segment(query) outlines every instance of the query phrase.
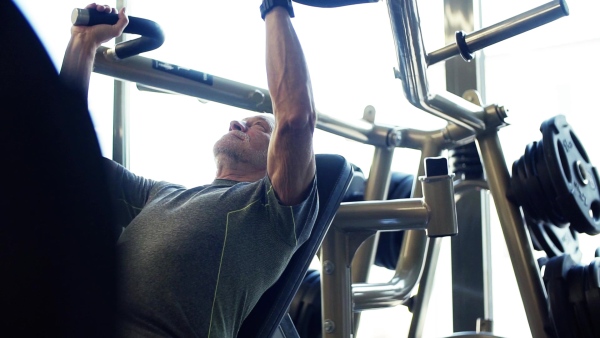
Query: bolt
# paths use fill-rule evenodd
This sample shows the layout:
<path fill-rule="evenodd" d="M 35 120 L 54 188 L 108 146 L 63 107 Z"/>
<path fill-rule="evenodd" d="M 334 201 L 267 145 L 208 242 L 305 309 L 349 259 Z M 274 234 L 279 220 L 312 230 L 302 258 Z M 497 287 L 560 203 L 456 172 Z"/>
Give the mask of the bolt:
<path fill-rule="evenodd" d="M 333 333 L 335 330 L 335 324 L 332 320 L 328 319 L 324 321 L 324 325 L 323 327 L 326 333 Z"/>
<path fill-rule="evenodd" d="M 328 260 L 326 260 L 323 264 L 323 270 L 326 274 L 330 275 L 334 273 L 335 267 L 334 263 Z"/>
<path fill-rule="evenodd" d="M 254 103 L 258 105 L 263 103 L 265 98 L 265 94 L 258 90 L 252 91 L 254 92 L 249 93 L 248 98 Z"/>
<path fill-rule="evenodd" d="M 388 144 L 389 146 L 398 147 L 401 145 L 402 136 L 401 131 L 397 130 L 392 130 L 388 135 Z"/>

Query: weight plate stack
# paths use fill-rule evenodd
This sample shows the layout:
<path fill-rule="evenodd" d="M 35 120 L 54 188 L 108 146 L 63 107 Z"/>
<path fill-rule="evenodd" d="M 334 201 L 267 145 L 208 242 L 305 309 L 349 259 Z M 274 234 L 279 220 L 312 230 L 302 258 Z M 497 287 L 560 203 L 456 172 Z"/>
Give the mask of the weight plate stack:
<path fill-rule="evenodd" d="M 543 137 L 543 158 L 546 163 L 546 168 L 550 177 L 550 183 L 556 195 L 554 199 L 562 215 L 570 221 L 571 225 L 577 232 L 592 235 L 600 234 L 600 196 L 599 187 L 600 183 L 597 170 L 590 162 L 589 158 L 583 146 L 563 115 L 559 115 L 542 123 L 541 130 Z"/>
<path fill-rule="evenodd" d="M 596 258 L 587 266 L 577 264 L 569 254 L 548 259 L 543 278 L 547 291 L 550 311 L 558 338 L 595 338 L 600 337 L 600 258 Z"/>
<path fill-rule="evenodd" d="M 594 261 L 585 268 L 585 282 L 584 289 L 585 301 L 590 318 L 592 334 L 595 337 L 600 337 L 600 258 L 595 258 Z"/>
<path fill-rule="evenodd" d="M 576 258 L 581 258 L 577 233 L 592 235 L 600 234 L 600 201 L 599 180 L 596 168 L 590 163 L 588 155 L 563 115 L 559 115 L 543 122 L 540 128 L 543 137 L 541 141 L 527 145 L 523 156 L 513 163 L 509 199 L 521 206 L 536 250 L 544 250 L 550 258 L 566 253 Z"/>
<path fill-rule="evenodd" d="M 568 255 L 564 255 L 551 258 L 546 265 L 543 279 L 547 290 L 550 312 L 558 338 L 581 338 L 579 331 L 577 319 L 572 306 L 569 300 L 569 289 L 566 281 L 566 277 L 569 271 L 577 263 Z M 547 328 L 547 330 L 552 330 L 552 328 Z"/>

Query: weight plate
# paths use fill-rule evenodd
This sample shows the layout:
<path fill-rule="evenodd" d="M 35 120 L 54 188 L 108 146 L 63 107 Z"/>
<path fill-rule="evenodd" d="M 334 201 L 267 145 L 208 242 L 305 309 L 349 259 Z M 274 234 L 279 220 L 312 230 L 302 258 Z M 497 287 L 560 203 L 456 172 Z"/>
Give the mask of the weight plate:
<path fill-rule="evenodd" d="M 548 168 L 544 153 L 544 146 L 542 141 L 536 143 L 536 147 L 533 149 L 535 154 L 535 171 L 545 194 L 539 197 L 541 198 L 545 198 L 550 206 L 546 211 L 545 211 L 550 222 L 560 227 L 564 227 L 569 224 L 569 221 L 562 212 L 562 210 L 559 205 L 556 198 L 557 192 L 554 188 L 552 180 L 552 175 Z"/>
<path fill-rule="evenodd" d="M 559 227 L 564 227 L 568 226 L 568 222 L 561 215 L 556 213 L 556 209 L 552 204 L 552 199 L 548 197 L 553 195 L 551 183 L 544 183 L 543 177 L 538 172 L 536 164 L 540 161 L 537 158 L 536 150 L 538 147 L 538 142 L 534 142 L 526 147 L 526 151 L 523 157 L 526 177 L 526 186 L 530 191 L 531 201 L 533 206 L 537 209 L 537 213 L 541 216 L 537 220 L 551 223 Z"/>
<path fill-rule="evenodd" d="M 558 338 L 579 338 L 577 323 L 572 306 L 569 301 L 568 288 L 565 279 L 569 269 L 576 264 L 569 255 L 563 255 L 549 259 L 546 265 L 543 278 L 547 291 L 551 314 L 555 327 Z"/>
<path fill-rule="evenodd" d="M 595 257 L 594 261 L 586 267 L 587 273 L 586 275 L 585 296 L 588 312 L 591 318 L 591 321 L 594 337 L 600 337 L 600 259 Z"/>
<path fill-rule="evenodd" d="M 551 176 L 552 185 L 557 193 L 557 202 L 562 214 L 569 220 L 574 229 L 581 233 L 592 235 L 600 234 L 600 193 L 598 187 L 600 183 L 597 172 L 590 162 L 586 152 L 582 145 L 563 115 L 559 115 L 543 122 L 541 128 L 543 139 L 544 158 Z"/>
<path fill-rule="evenodd" d="M 560 228 L 548 223 L 542 222 L 536 222 L 531 219 L 526 219 L 528 227 L 530 230 L 532 237 L 538 244 L 540 248 L 536 250 L 543 250 L 547 255 L 550 258 L 566 254 L 571 255 L 575 261 L 580 261 L 582 254 L 579 245 L 578 233 L 569 227 Z"/>
<path fill-rule="evenodd" d="M 569 301 L 572 306 L 578 324 L 577 328 L 580 332 L 581 338 L 586 337 L 593 338 L 591 325 L 584 291 L 585 285 L 586 267 L 579 265 L 575 265 L 568 270 L 566 281 L 567 281 L 568 295 Z"/>

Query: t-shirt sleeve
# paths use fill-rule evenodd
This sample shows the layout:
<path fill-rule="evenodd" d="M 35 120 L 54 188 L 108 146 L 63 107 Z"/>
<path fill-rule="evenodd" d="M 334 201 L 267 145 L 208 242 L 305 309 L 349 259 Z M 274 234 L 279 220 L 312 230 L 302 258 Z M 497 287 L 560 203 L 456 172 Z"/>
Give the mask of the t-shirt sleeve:
<path fill-rule="evenodd" d="M 276 230 L 285 241 L 292 245 L 297 247 L 304 243 L 310 235 L 318 213 L 319 205 L 319 201 L 317 189 L 316 175 L 311 184 L 310 191 L 304 201 L 294 206 L 285 206 L 279 201 L 272 186 L 270 179 L 267 176 L 264 180 L 264 184 L 266 185 L 268 205 L 270 206 L 271 213 L 271 217 L 274 218 L 273 224 L 277 224 Z M 293 230 L 287 227 L 293 226 Z"/>
<path fill-rule="evenodd" d="M 115 214 L 115 225 L 119 227 L 125 227 L 136 217 L 147 202 L 152 188 L 156 185 L 156 181 L 137 176 L 119 164 L 111 160 L 104 158 L 104 165 L 107 175 L 107 179 L 109 186 L 109 190 Z"/>

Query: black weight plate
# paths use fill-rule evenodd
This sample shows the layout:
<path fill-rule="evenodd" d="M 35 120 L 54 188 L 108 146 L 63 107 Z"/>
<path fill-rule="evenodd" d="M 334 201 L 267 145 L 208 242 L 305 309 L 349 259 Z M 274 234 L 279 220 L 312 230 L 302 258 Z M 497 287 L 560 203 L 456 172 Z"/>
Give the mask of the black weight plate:
<path fill-rule="evenodd" d="M 546 265 L 543 278 L 547 291 L 551 315 L 554 323 L 558 338 L 579 338 L 577 327 L 577 323 L 572 306 L 569 301 L 568 290 L 565 278 L 569 269 L 576 264 L 569 255 L 563 255 L 549 259 Z"/>
<path fill-rule="evenodd" d="M 553 186 L 557 192 L 557 201 L 562 212 L 578 232 L 594 235 L 600 233 L 600 192 L 598 188 L 599 180 L 584 148 L 563 115 L 558 115 L 542 123 L 541 129 L 543 136 L 544 156 L 551 174 Z"/>
<path fill-rule="evenodd" d="M 587 272 L 586 277 L 585 297 L 589 315 L 590 315 L 592 327 L 595 337 L 600 337 L 600 259 L 596 258 L 593 262 L 586 267 Z"/>
<path fill-rule="evenodd" d="M 575 265 L 568 271 L 566 281 L 567 279 L 567 285 L 569 296 L 569 301 L 572 305 L 576 319 L 578 323 L 577 328 L 579 330 L 581 338 L 586 337 L 594 338 L 592 334 L 591 325 L 587 307 L 584 289 L 585 289 L 585 283 L 586 267 L 579 265 Z"/>
<path fill-rule="evenodd" d="M 524 164 L 526 176 L 526 180 L 527 188 L 531 190 L 530 193 L 532 205 L 537 209 L 540 216 L 539 220 L 552 223 L 560 227 L 564 227 L 568 226 L 568 223 L 564 223 L 559 215 L 556 215 L 556 209 L 551 204 L 552 191 L 548 191 L 548 184 L 545 184 L 538 175 L 536 165 L 539 160 L 536 157 L 537 141 L 527 146 L 524 156 Z"/>
<path fill-rule="evenodd" d="M 557 194 L 553 186 L 551 175 L 548 169 L 546 161 L 544 157 L 544 151 L 543 142 L 537 142 L 532 155 L 534 163 L 532 165 L 542 191 L 548 204 L 548 209 L 545 211 L 550 223 L 551 223 L 560 227 L 565 227 L 569 225 L 569 221 L 561 212 L 561 210 L 556 200 L 556 196 Z"/>
<path fill-rule="evenodd" d="M 526 190 L 526 176 L 523 157 L 514 162 L 513 164 L 511 182 L 511 187 L 513 196 L 511 196 L 515 202 L 523 208 L 528 214 L 532 219 L 539 220 L 541 216 L 537 213 L 540 212 L 534 208 L 530 202 L 531 201 Z"/>

